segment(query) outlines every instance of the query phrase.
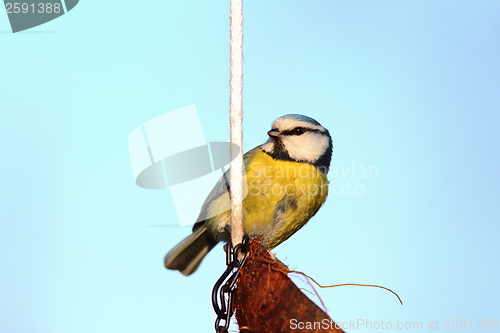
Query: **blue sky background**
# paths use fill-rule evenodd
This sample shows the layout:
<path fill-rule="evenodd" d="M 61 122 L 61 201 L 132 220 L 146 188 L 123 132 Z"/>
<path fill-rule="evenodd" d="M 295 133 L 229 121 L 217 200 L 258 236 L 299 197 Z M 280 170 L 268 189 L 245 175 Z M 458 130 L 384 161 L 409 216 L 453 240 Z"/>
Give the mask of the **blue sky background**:
<path fill-rule="evenodd" d="M 397 291 L 405 303 L 402 307 L 391 293 L 375 288 L 345 287 L 319 291 L 332 317 L 339 322 L 362 319 L 374 322 L 421 322 L 427 332 L 430 319 L 444 332 L 445 320 L 462 319 L 475 327 L 482 320 L 500 320 L 499 164 L 500 122 L 500 2 L 496 1 L 313 1 L 249 2 L 245 2 L 244 48 L 244 150 L 265 142 L 272 120 L 289 112 L 312 116 L 329 129 L 336 145 L 332 165 L 342 169 L 375 166 L 379 173 L 369 178 L 330 173 L 331 186 L 337 186 L 318 215 L 291 239 L 274 250 L 282 261 L 326 284 L 351 282 L 382 285 Z M 51 22 L 22 33 L 11 34 L 7 14 L 0 15 L 0 257 L 0 332 L 211 332 L 215 317 L 210 301 L 211 288 L 225 267 L 222 247 L 216 248 L 191 278 L 163 269 L 163 255 L 189 232 L 189 228 L 150 226 L 178 224 L 169 190 L 146 190 L 135 186 L 126 143 L 130 132 L 145 121 L 171 110 L 195 103 L 208 141 L 228 140 L 229 60 L 229 1 L 101 2 L 81 1 L 71 12 Z M 347 182 L 365 190 L 363 195 L 347 195 Z"/>

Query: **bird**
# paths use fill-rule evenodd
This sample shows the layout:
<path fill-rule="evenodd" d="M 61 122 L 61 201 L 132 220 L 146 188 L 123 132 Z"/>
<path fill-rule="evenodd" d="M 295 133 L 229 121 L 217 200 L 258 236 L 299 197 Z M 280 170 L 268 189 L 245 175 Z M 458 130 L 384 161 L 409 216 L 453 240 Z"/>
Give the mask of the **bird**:
<path fill-rule="evenodd" d="M 289 114 L 280 117 L 272 123 L 272 128 L 267 133 L 269 137 L 266 142 L 252 149 L 243 155 L 244 171 L 243 178 L 247 193 L 243 200 L 243 225 L 245 234 L 251 237 L 260 235 L 271 250 L 289 238 L 309 221 L 318 211 L 324 203 L 328 194 L 328 181 L 327 177 L 333 152 L 333 144 L 329 131 L 313 118 L 297 114 Z M 194 273 L 207 253 L 218 243 L 230 240 L 230 202 L 229 169 L 223 175 L 208 195 L 202 206 L 199 217 L 193 227 L 192 233 L 166 254 L 164 264 L 167 269 L 176 270 L 187 276 Z"/>

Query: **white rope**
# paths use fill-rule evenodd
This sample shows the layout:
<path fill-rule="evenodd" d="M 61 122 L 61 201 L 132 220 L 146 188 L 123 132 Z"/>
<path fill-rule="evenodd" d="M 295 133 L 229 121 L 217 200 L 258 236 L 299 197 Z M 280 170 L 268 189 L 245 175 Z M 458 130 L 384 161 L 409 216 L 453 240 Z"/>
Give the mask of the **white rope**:
<path fill-rule="evenodd" d="M 243 22 L 242 0 L 231 0 L 230 39 L 230 51 L 231 65 L 230 70 L 231 74 L 230 79 L 230 138 L 231 142 L 238 145 L 240 151 L 231 150 L 230 178 L 231 200 L 231 238 L 233 247 L 242 242 L 244 233 L 243 226 L 243 211 L 242 207 L 243 193 L 243 184 L 242 173 L 243 169 L 242 148 L 242 119 L 243 115 L 242 106 L 242 74 L 243 56 L 242 52 L 243 34 L 242 28 Z M 238 154 L 235 159 L 235 154 Z"/>

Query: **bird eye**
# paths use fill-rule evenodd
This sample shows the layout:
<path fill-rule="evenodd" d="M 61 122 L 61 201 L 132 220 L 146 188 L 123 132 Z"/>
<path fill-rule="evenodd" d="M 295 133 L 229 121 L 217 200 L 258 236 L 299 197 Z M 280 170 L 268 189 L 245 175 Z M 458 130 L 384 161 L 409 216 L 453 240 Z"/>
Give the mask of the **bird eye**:
<path fill-rule="evenodd" d="M 292 134 L 297 135 L 301 135 L 306 132 L 305 128 L 299 127 L 298 127 L 294 129 L 294 133 Z"/>

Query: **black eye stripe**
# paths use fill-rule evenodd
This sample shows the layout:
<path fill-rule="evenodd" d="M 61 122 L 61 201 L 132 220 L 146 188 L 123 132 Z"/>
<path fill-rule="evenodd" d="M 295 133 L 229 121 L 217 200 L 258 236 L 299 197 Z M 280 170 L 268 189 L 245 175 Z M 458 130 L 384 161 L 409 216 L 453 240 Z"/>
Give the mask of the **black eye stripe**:
<path fill-rule="evenodd" d="M 282 135 L 301 135 L 307 132 L 320 132 L 320 130 L 318 129 L 314 129 L 302 127 L 296 127 L 296 128 L 289 130 L 284 131 L 283 130 Z"/>

